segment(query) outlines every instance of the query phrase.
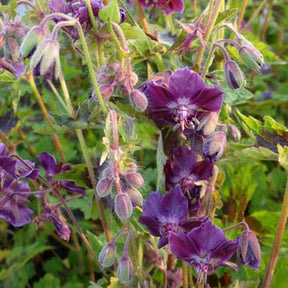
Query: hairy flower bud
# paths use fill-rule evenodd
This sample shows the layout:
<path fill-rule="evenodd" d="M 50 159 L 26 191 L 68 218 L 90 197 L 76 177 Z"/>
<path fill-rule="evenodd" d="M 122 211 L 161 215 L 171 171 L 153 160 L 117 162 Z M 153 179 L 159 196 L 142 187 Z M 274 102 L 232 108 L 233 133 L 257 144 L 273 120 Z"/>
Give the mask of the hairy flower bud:
<path fill-rule="evenodd" d="M 105 197 L 111 194 L 112 190 L 113 182 L 113 180 L 107 177 L 106 177 L 102 179 L 97 183 L 96 190 L 99 197 Z"/>
<path fill-rule="evenodd" d="M 31 56 L 30 67 L 31 69 L 35 69 L 33 70 L 35 76 L 39 76 L 40 75 L 47 79 L 52 80 L 53 76 L 57 79 L 59 76 L 60 69 L 58 61 L 60 48 L 58 43 L 56 40 L 52 39 L 45 39 L 41 44 L 36 50 L 32 57 Z"/>
<path fill-rule="evenodd" d="M 235 141 L 240 141 L 241 137 L 241 133 L 239 129 L 234 125 L 230 124 L 228 128 L 230 129 L 228 130 Z"/>
<path fill-rule="evenodd" d="M 261 251 L 260 246 L 258 240 L 256 236 L 253 232 L 249 230 L 248 230 L 243 231 L 243 232 L 239 238 L 240 246 L 237 251 L 238 257 L 240 260 L 244 265 L 246 268 L 249 264 L 253 269 L 258 269 L 260 265 L 261 255 Z"/>
<path fill-rule="evenodd" d="M 122 256 L 119 262 L 117 270 L 117 276 L 120 282 L 124 284 L 127 284 L 133 280 L 133 264 L 129 256 Z"/>
<path fill-rule="evenodd" d="M 116 246 L 114 242 L 112 241 L 113 242 L 108 242 L 102 249 L 100 252 L 99 256 L 99 260 L 100 264 L 104 267 L 109 267 L 113 265 L 115 261 L 116 255 Z"/>
<path fill-rule="evenodd" d="M 118 217 L 121 219 L 125 220 L 130 218 L 133 212 L 133 206 L 129 196 L 125 193 L 121 193 L 123 194 L 118 194 L 115 199 L 115 211 Z"/>
<path fill-rule="evenodd" d="M 229 60 L 225 62 L 224 67 L 225 76 L 227 84 L 233 89 L 236 89 L 244 87 L 246 83 L 246 80 L 244 74 L 236 62 L 232 60 Z"/>
<path fill-rule="evenodd" d="M 244 45 L 239 48 L 238 51 L 240 57 L 243 61 L 244 63 L 247 67 L 252 69 L 259 73 L 261 73 L 261 67 L 264 63 L 264 59 L 262 54 L 251 44 L 247 45 Z"/>
<path fill-rule="evenodd" d="M 128 138 L 132 138 L 135 132 L 135 125 L 132 117 L 128 116 L 123 119 L 123 125 L 124 131 L 126 135 Z"/>
<path fill-rule="evenodd" d="M 126 191 L 126 192 L 130 198 L 131 201 L 133 206 L 142 206 L 143 202 L 143 197 L 139 190 L 138 190 L 134 188 L 131 188 Z"/>
<path fill-rule="evenodd" d="M 132 91 L 129 98 L 130 98 L 130 101 L 131 105 L 135 110 L 142 111 L 146 110 L 148 103 L 147 97 L 141 92 L 139 90 L 135 90 L 133 91 Z"/>
<path fill-rule="evenodd" d="M 215 130 L 218 120 L 219 116 L 217 112 L 205 112 L 198 118 L 199 122 L 199 123 L 197 126 L 196 131 L 201 132 L 205 136 L 207 136 L 213 133 Z"/>
<path fill-rule="evenodd" d="M 128 172 L 126 173 L 125 174 L 125 178 L 129 185 L 137 187 L 140 187 L 144 185 L 144 180 L 142 176 L 138 173 L 134 172 Z"/>
<path fill-rule="evenodd" d="M 206 158 L 211 162 L 215 162 L 219 160 L 222 156 L 227 143 L 227 139 L 225 134 L 223 131 L 219 131 L 214 133 L 204 142 L 203 152 L 204 152 L 205 159 Z"/>
<path fill-rule="evenodd" d="M 21 44 L 19 51 L 22 58 L 28 58 L 33 54 L 36 49 L 45 38 L 46 33 L 44 28 L 40 26 L 35 26 L 28 32 Z"/>
<path fill-rule="evenodd" d="M 137 163 L 136 165 L 134 162 L 129 162 L 127 165 L 132 172 L 136 172 L 138 169 Z"/>

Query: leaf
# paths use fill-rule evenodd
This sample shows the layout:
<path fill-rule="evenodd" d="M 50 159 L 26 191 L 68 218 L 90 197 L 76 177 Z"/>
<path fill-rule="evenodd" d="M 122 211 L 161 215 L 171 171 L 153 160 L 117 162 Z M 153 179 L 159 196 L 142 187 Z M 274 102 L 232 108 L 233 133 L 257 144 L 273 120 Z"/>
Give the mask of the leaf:
<path fill-rule="evenodd" d="M 16 80 L 15 76 L 13 74 L 6 70 L 0 68 L 0 83 L 11 83 Z"/>
<path fill-rule="evenodd" d="M 227 20 L 226 21 L 231 19 L 239 13 L 239 8 L 230 8 L 232 9 L 227 9 L 223 11 L 220 12 L 217 18 L 215 25 L 216 25 L 223 21 L 223 20 Z"/>
<path fill-rule="evenodd" d="M 89 188 L 88 183 L 87 185 L 88 179 L 86 165 L 84 164 L 78 164 L 76 165 L 72 165 L 70 170 L 69 170 L 64 173 L 56 174 L 55 177 L 56 180 L 62 180 L 71 181 L 75 182 L 75 184 L 82 187 Z M 85 181 L 86 179 L 87 181 L 87 182 Z"/>
<path fill-rule="evenodd" d="M 288 171 L 288 147 L 286 146 L 282 147 L 282 146 L 278 144 L 277 147 L 279 152 L 279 156 L 278 161 L 281 166 L 286 170 L 287 173 Z"/>
<path fill-rule="evenodd" d="M 11 0 L 9 3 L 9 5 L 3 5 L 2 7 L 0 3 L 0 11 L 3 11 L 6 15 L 6 13 L 8 14 L 10 19 L 12 18 L 13 19 L 17 14 L 15 10 L 16 10 L 17 6 L 17 0 Z"/>
<path fill-rule="evenodd" d="M 221 89 L 224 93 L 224 102 L 233 106 L 245 103 L 246 101 L 247 100 L 253 98 L 254 95 L 248 90 L 244 88 L 234 89 L 232 89 L 227 86 L 222 86 Z"/>
<path fill-rule="evenodd" d="M 163 168 L 166 162 L 166 157 L 163 148 L 163 142 L 162 135 L 161 133 L 159 134 L 158 143 L 156 156 L 157 166 L 157 191 L 161 191 L 162 188 L 165 183 L 165 177 L 164 170 Z"/>
<path fill-rule="evenodd" d="M 120 19 L 120 14 L 119 10 L 118 1 L 116 0 L 110 0 L 109 4 L 103 8 L 99 10 L 99 17 L 103 22 L 108 23 L 109 21 L 113 21 L 114 22 L 119 23 L 121 18 Z"/>
<path fill-rule="evenodd" d="M 142 29 L 137 26 L 131 26 L 129 23 L 125 22 L 120 25 L 125 35 L 125 37 L 127 40 L 134 39 L 142 38 L 146 39 L 147 37 L 145 33 L 144 33 Z"/>
<path fill-rule="evenodd" d="M 9 277 L 10 275 L 16 271 L 17 271 L 23 267 L 26 263 L 37 255 L 47 250 L 52 249 L 52 248 L 53 247 L 44 245 L 42 246 L 37 243 L 24 247 L 26 248 L 24 250 L 22 246 L 16 247 L 10 252 L 7 258 L 8 269 L 2 269 L 0 273 L 0 281 L 4 279 Z"/>
<path fill-rule="evenodd" d="M 238 162 L 259 161 L 277 161 L 278 159 L 278 155 L 269 149 L 262 147 L 253 147 L 249 148 L 246 148 L 228 155 L 227 158 L 219 161 L 222 164 L 232 162 L 232 163 L 236 161 Z"/>
<path fill-rule="evenodd" d="M 60 279 L 56 277 L 49 273 L 46 273 L 44 277 L 40 279 L 40 281 L 34 284 L 33 287 L 34 288 L 60 288 Z"/>

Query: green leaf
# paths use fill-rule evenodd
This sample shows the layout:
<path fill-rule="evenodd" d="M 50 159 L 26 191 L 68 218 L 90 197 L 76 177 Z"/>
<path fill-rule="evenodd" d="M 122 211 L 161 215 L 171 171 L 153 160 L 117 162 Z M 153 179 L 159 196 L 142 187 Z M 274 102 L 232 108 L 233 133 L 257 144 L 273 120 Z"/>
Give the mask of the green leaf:
<path fill-rule="evenodd" d="M 221 89 L 224 93 L 224 102 L 233 106 L 245 103 L 247 100 L 253 98 L 253 94 L 251 92 L 244 88 L 234 89 L 232 89 L 227 86 L 222 86 Z"/>
<path fill-rule="evenodd" d="M 99 17 L 103 22 L 108 23 L 109 21 L 113 21 L 114 22 L 119 23 L 121 18 L 120 19 L 120 14 L 119 10 L 118 1 L 116 0 L 111 0 L 108 5 L 101 9 L 100 9 L 99 13 Z"/>
<path fill-rule="evenodd" d="M 37 243 L 34 243 L 34 244 L 27 246 L 26 245 L 24 250 L 22 246 L 16 247 L 10 252 L 7 258 L 8 269 L 2 269 L 0 273 L 0 281 L 4 279 L 9 277 L 10 275 L 16 271 L 17 271 L 23 267 L 26 263 L 37 255 L 47 250 L 52 249 L 52 247 L 51 246 L 41 245 Z"/>
<path fill-rule="evenodd" d="M 0 68 L 0 83 L 10 83 L 16 80 L 15 76 L 13 74 L 6 70 Z"/>
<path fill-rule="evenodd" d="M 9 5 L 5 5 L 1 6 L 0 4 L 0 11 L 1 11 L 8 14 L 10 16 L 8 17 L 14 19 L 17 14 L 15 10 L 16 10 L 17 6 L 17 0 L 11 0 L 9 3 Z"/>
<path fill-rule="evenodd" d="M 39 282 L 34 284 L 33 287 L 34 288 L 60 288 L 60 279 L 56 277 L 49 273 L 47 273 Z"/>
<path fill-rule="evenodd" d="M 226 21 L 231 19 L 239 13 L 239 8 L 230 8 L 232 9 L 228 9 L 220 12 L 217 18 L 215 25 L 216 25 L 224 20 L 226 20 Z"/>
<path fill-rule="evenodd" d="M 278 144 L 277 146 L 279 154 L 279 156 L 278 161 L 281 166 L 288 172 L 288 147 L 286 146 L 282 147 L 282 146 Z"/>
<path fill-rule="evenodd" d="M 140 27 L 136 26 L 131 26 L 129 23 L 125 22 L 120 25 L 125 35 L 126 40 L 142 38 L 147 38 L 146 34 L 143 31 Z"/>
<path fill-rule="evenodd" d="M 218 161 L 222 164 L 232 162 L 232 163 L 236 161 L 238 162 L 259 161 L 277 161 L 278 159 L 278 155 L 272 151 L 266 148 L 262 147 L 252 147 L 250 148 L 246 148 L 228 155 L 225 159 Z"/>
<path fill-rule="evenodd" d="M 72 165 L 70 170 L 69 170 L 64 173 L 59 174 L 55 175 L 55 179 L 58 180 L 62 180 L 71 181 L 75 182 L 75 184 L 82 187 L 89 188 L 87 183 L 88 181 L 87 171 L 86 166 L 85 164 L 79 164 L 75 165 Z M 85 181 L 86 179 L 87 181 L 87 182 Z"/>

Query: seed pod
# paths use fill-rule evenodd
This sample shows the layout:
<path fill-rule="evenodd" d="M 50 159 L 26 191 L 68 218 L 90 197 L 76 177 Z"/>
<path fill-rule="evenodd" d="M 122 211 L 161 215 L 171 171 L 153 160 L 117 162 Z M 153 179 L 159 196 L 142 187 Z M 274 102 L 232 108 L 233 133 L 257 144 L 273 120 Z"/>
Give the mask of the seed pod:
<path fill-rule="evenodd" d="M 139 190 L 138 190 L 134 188 L 131 188 L 126 191 L 126 192 L 130 198 L 131 201 L 133 206 L 142 206 L 143 202 L 143 197 Z"/>
<path fill-rule="evenodd" d="M 100 264 L 104 267 L 109 267 L 113 265 L 115 261 L 116 257 L 116 246 L 114 242 L 112 241 L 110 242 L 108 242 L 102 249 L 99 255 L 99 260 Z"/>
<path fill-rule="evenodd" d="M 129 185 L 136 187 L 140 187 L 144 185 L 144 180 L 142 176 L 138 173 L 134 172 L 128 172 L 126 173 L 125 174 L 125 178 Z"/>
<path fill-rule="evenodd" d="M 129 196 L 125 193 L 121 193 L 123 194 L 118 194 L 115 199 L 115 211 L 117 215 L 120 219 L 126 220 L 130 218 L 133 212 L 133 206 Z"/>
<path fill-rule="evenodd" d="M 133 275 L 134 277 L 133 270 L 133 264 L 129 256 L 122 256 L 119 262 L 117 270 L 117 276 L 120 282 L 124 284 L 127 284 L 133 280 Z"/>
<path fill-rule="evenodd" d="M 247 67 L 252 69 L 259 73 L 261 73 L 261 67 L 264 63 L 264 59 L 262 54 L 251 44 L 249 45 L 244 45 L 239 48 L 238 51 L 240 57 L 243 61 L 244 63 Z"/>
<path fill-rule="evenodd" d="M 219 131 L 214 133 L 204 142 L 203 151 L 205 158 L 209 160 L 211 162 L 215 162 L 219 160 L 222 156 L 227 143 L 227 138 L 224 132 L 223 131 Z"/>
<path fill-rule="evenodd" d="M 30 68 L 34 70 L 33 72 L 35 76 L 39 76 L 40 75 L 47 79 L 51 80 L 54 76 L 57 80 L 59 77 L 60 69 L 58 61 L 60 48 L 58 43 L 56 40 L 50 39 L 45 39 L 41 44 L 36 50 L 31 58 L 30 64 Z"/>
<path fill-rule="evenodd" d="M 205 136 L 207 136 L 213 133 L 215 130 L 218 120 L 219 116 L 217 112 L 204 112 L 199 118 L 199 123 L 197 126 L 196 131 L 199 132 L 203 132 L 201 133 Z"/>
<path fill-rule="evenodd" d="M 45 29 L 42 28 L 44 27 L 39 26 L 35 26 L 27 33 L 24 39 L 21 44 L 19 51 L 22 58 L 27 58 L 31 56 L 35 51 L 36 49 L 45 38 L 46 34 Z"/>
<path fill-rule="evenodd" d="M 97 183 L 96 190 L 99 197 L 105 197 L 111 194 L 112 190 L 113 182 L 113 180 L 107 177 L 105 177 L 102 179 Z"/>
<path fill-rule="evenodd" d="M 246 80 L 244 75 L 242 71 L 236 62 L 232 60 L 229 60 L 225 62 L 224 67 L 225 76 L 227 84 L 233 89 L 236 89 L 244 87 L 246 83 Z"/>
<path fill-rule="evenodd" d="M 143 93 L 138 90 L 135 90 L 131 92 L 129 96 L 130 96 L 130 102 L 132 107 L 136 110 L 143 112 L 145 110 L 146 110 L 148 103 L 147 97 Z"/>

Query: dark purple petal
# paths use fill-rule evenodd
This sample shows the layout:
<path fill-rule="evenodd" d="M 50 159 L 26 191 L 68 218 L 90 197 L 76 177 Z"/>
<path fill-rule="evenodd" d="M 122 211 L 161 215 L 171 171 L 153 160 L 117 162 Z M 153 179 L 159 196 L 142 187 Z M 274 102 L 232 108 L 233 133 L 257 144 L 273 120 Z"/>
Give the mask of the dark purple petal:
<path fill-rule="evenodd" d="M 196 95 L 193 101 L 196 105 L 197 102 L 197 107 L 211 112 L 217 112 L 221 110 L 223 101 L 223 93 L 219 88 L 215 87 L 205 87 L 201 92 Z"/>
<path fill-rule="evenodd" d="M 161 203 L 160 210 L 160 214 L 165 217 L 172 222 L 174 220 L 172 219 L 177 220 L 178 223 L 180 220 L 184 220 L 187 218 L 188 208 L 188 203 L 186 197 L 184 196 L 180 187 L 178 184 L 175 188 L 171 189 L 167 195 L 165 195 L 165 196 Z"/>
<path fill-rule="evenodd" d="M 24 74 L 27 68 L 21 61 L 17 62 L 13 62 L 2 57 L 1 59 L 0 57 L 0 68 L 2 68 L 8 71 L 13 74 L 16 78 L 18 78 L 23 74 Z"/>
<path fill-rule="evenodd" d="M 223 261 L 227 261 L 231 258 L 238 248 L 239 246 L 239 240 L 231 241 L 226 240 L 226 241 L 222 243 L 212 251 L 210 255 L 211 258 L 220 259 L 221 259 L 221 263 Z"/>
<path fill-rule="evenodd" d="M 215 226 L 209 221 L 204 223 L 198 227 L 194 229 L 188 234 L 191 239 L 199 249 L 201 251 L 208 253 L 210 253 L 219 246 L 228 241 L 225 236 L 221 229 Z M 213 235 L 213 237 L 210 236 Z"/>
<path fill-rule="evenodd" d="M 35 180 L 38 178 L 40 171 L 40 169 L 35 169 L 35 163 L 32 162 L 28 160 L 24 160 L 25 164 L 18 160 L 17 159 L 16 166 L 16 172 L 18 177 L 27 178 Z"/>
<path fill-rule="evenodd" d="M 139 222 L 147 227 L 147 228 L 151 234 L 152 235 L 156 237 L 160 237 L 161 236 L 159 227 L 160 227 L 161 224 L 157 218 L 155 218 L 147 216 L 140 216 L 139 218 Z"/>
<path fill-rule="evenodd" d="M 189 259 L 192 259 L 194 255 L 199 255 L 200 253 L 199 249 L 195 246 L 193 242 L 190 238 L 189 236 L 182 232 L 176 233 L 170 232 L 169 235 L 169 247 L 172 253 L 178 258 L 189 261 Z"/>
<path fill-rule="evenodd" d="M 7 156 L 0 156 L 0 168 L 4 169 L 6 172 L 14 176 L 14 177 L 16 176 L 15 171 L 16 164 L 16 160 L 13 160 L 11 157 Z"/>
<path fill-rule="evenodd" d="M 158 249 L 160 249 L 166 245 L 168 244 L 168 237 L 166 236 L 161 236 L 158 243 Z"/>
<path fill-rule="evenodd" d="M 195 72 L 190 70 L 189 68 L 185 67 L 186 68 L 179 69 L 174 72 L 170 77 L 169 82 L 169 90 L 176 96 L 177 94 L 177 98 L 188 98 L 192 100 L 193 99 L 205 88 L 205 83 L 201 76 Z M 193 103 L 195 103 L 194 100 Z"/>
<path fill-rule="evenodd" d="M 84 195 L 85 195 L 85 190 L 78 186 L 72 181 L 60 181 L 60 185 L 64 188 L 70 191 L 76 192 L 81 194 Z"/>
<path fill-rule="evenodd" d="M 151 217 L 155 217 L 157 218 L 161 216 L 159 209 L 159 208 L 164 197 L 164 195 L 159 191 L 157 192 L 152 192 L 146 200 L 143 205 L 143 215 Z"/>
<path fill-rule="evenodd" d="M 194 167 L 193 172 L 193 174 L 197 175 L 198 180 L 207 180 L 212 176 L 213 172 L 213 164 L 208 161 L 205 160 L 200 162 Z"/>
<path fill-rule="evenodd" d="M 15 214 L 15 206 L 11 205 L 11 201 L 10 200 L 0 211 L 0 218 L 11 224 L 15 227 L 19 227 L 27 224 L 31 222 L 32 220 L 33 211 L 25 206 L 26 205 L 20 204 L 16 205 L 16 209 L 18 209 L 18 210 Z M 0 200 L 1 201 L 3 197 Z"/>
<path fill-rule="evenodd" d="M 8 148 L 2 143 L 0 143 L 0 156 L 8 156 L 9 152 Z"/>
<path fill-rule="evenodd" d="M 58 171 L 58 166 L 56 160 L 54 156 L 46 152 L 44 152 L 38 156 L 38 158 L 41 164 L 45 171 L 45 174 L 48 176 L 54 176 Z"/>

